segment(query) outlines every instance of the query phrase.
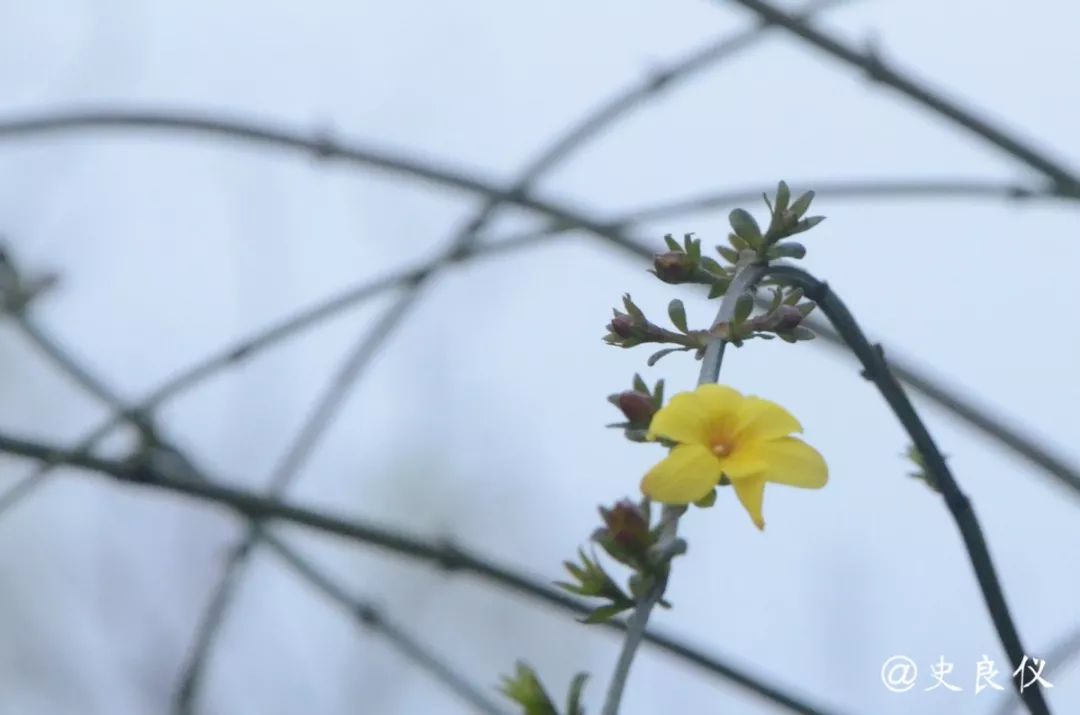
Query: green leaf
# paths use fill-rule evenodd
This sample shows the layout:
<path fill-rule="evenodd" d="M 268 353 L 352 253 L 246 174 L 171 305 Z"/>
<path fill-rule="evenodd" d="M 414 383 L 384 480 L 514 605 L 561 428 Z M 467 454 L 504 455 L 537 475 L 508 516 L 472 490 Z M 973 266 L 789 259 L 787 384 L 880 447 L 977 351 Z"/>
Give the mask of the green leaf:
<path fill-rule="evenodd" d="M 802 297 L 803 295 L 803 290 L 797 287 L 789 291 L 783 302 L 787 305 L 795 306 Z"/>
<path fill-rule="evenodd" d="M 519 661 L 516 666 L 515 676 L 503 676 L 501 691 L 510 699 L 522 706 L 526 715 L 558 715 L 558 712 L 533 669 L 524 663 Z"/>
<path fill-rule="evenodd" d="M 788 235 L 792 235 L 807 231 L 824 221 L 826 217 L 822 216 L 813 216 L 801 220 L 791 229 Z"/>
<path fill-rule="evenodd" d="M 668 315 L 675 327 L 684 333 L 688 332 L 686 315 L 684 306 L 681 300 L 677 299 L 673 299 L 669 304 L 668 309 Z"/>
<path fill-rule="evenodd" d="M 772 298 L 769 306 L 767 310 L 768 313 L 772 313 L 778 309 L 782 303 L 783 295 L 781 290 L 776 288 L 771 288 Z"/>
<path fill-rule="evenodd" d="M 663 405 L 664 389 L 664 379 L 659 379 L 656 384 L 653 393 L 654 403 L 658 409 Z"/>
<path fill-rule="evenodd" d="M 635 373 L 632 383 L 633 389 L 641 393 L 649 394 L 649 391 L 645 382 L 639 374 Z M 618 399 L 618 395 L 616 395 L 616 403 Z"/>
<path fill-rule="evenodd" d="M 744 322 L 750 315 L 754 306 L 754 300 L 752 296 L 748 294 L 743 294 L 737 299 L 734 314 L 733 322 L 738 323 Z"/>
<path fill-rule="evenodd" d="M 630 294 L 625 294 L 623 297 L 623 302 L 626 309 L 627 313 L 637 320 L 644 320 L 645 317 L 642 311 L 632 301 Z"/>
<path fill-rule="evenodd" d="M 671 353 L 679 351 L 684 351 L 688 349 L 680 347 L 681 348 L 669 348 L 658 351 L 648 358 L 647 363 L 648 366 L 653 366 L 662 358 Z"/>
<path fill-rule="evenodd" d="M 808 328 L 801 326 L 797 326 L 790 332 L 796 340 L 810 340 L 815 338 L 816 336 L 813 331 Z"/>
<path fill-rule="evenodd" d="M 674 238 L 672 234 L 667 234 L 664 236 L 664 240 L 667 246 L 671 251 L 680 253 L 682 252 L 682 248 L 678 242 Z"/>
<path fill-rule="evenodd" d="M 725 269 L 714 259 L 708 256 L 703 256 L 698 259 L 701 266 L 708 272 L 715 275 L 725 275 Z"/>
<path fill-rule="evenodd" d="M 625 603 L 613 604 L 602 606 L 596 609 L 579 622 L 587 624 L 594 624 L 607 622 L 619 614 L 629 609 L 634 605 L 631 600 Z"/>
<path fill-rule="evenodd" d="M 693 238 L 694 234 L 692 233 L 685 234 L 686 250 L 687 253 L 692 259 L 697 260 L 701 258 L 701 240 Z"/>
<path fill-rule="evenodd" d="M 782 179 L 778 184 L 775 201 L 774 213 L 781 213 L 787 210 L 790 199 L 790 190 L 787 184 Z"/>
<path fill-rule="evenodd" d="M 777 258 L 783 258 L 800 259 L 804 257 L 806 253 L 806 249 L 803 244 L 792 241 L 775 244 L 770 250 L 770 254 Z"/>
<path fill-rule="evenodd" d="M 737 264 L 739 257 L 739 252 L 735 249 L 724 246 L 717 246 L 717 249 L 721 256 L 731 264 Z"/>
<path fill-rule="evenodd" d="M 801 219 L 808 209 L 815 196 L 815 191 L 808 191 L 800 196 L 791 206 L 791 211 L 795 216 L 797 218 Z"/>
<path fill-rule="evenodd" d="M 808 316 L 815 308 L 816 304 L 812 302 L 805 302 L 796 306 L 796 307 L 804 317 Z"/>
<path fill-rule="evenodd" d="M 735 209 L 729 213 L 729 221 L 734 232 L 753 247 L 760 245 L 762 238 L 761 231 L 756 221 L 749 212 L 742 209 Z"/>
<path fill-rule="evenodd" d="M 569 688 L 566 709 L 566 715 L 585 715 L 585 711 L 581 701 L 582 693 L 589 676 L 584 671 L 575 675 Z"/>
<path fill-rule="evenodd" d="M 708 294 L 708 299 L 715 299 L 725 294 L 730 284 L 728 281 L 717 281 L 712 285 Z"/>

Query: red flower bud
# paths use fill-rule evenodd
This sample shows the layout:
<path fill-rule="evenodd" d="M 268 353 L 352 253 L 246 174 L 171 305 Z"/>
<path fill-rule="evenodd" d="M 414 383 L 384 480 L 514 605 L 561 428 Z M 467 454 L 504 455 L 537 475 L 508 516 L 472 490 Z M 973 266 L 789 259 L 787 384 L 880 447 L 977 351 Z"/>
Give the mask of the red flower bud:
<path fill-rule="evenodd" d="M 687 282 L 693 277 L 696 268 L 695 261 L 686 253 L 672 251 L 654 256 L 653 263 L 655 273 L 660 280 L 670 284 L 678 284 Z"/>
<path fill-rule="evenodd" d="M 630 390 L 619 393 L 616 404 L 633 426 L 645 427 L 649 424 L 656 409 L 652 399 L 649 395 L 635 390 Z"/>
<path fill-rule="evenodd" d="M 634 321 L 629 315 L 622 313 L 617 313 L 611 321 L 609 325 L 609 329 L 618 336 L 624 338 L 630 338 L 634 337 L 635 330 Z"/>

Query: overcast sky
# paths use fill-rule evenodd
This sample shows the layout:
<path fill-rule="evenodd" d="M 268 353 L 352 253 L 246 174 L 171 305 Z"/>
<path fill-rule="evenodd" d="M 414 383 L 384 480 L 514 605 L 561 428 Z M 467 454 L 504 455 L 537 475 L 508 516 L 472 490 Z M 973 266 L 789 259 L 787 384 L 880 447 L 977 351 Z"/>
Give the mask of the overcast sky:
<path fill-rule="evenodd" d="M 0 4 L 0 117 L 74 107 L 146 107 L 204 111 L 352 139 L 504 182 L 590 108 L 706 42 L 746 28 L 753 18 L 733 3 L 99 2 Z M 627 387 L 635 370 L 675 391 L 693 387 L 698 365 L 681 353 L 647 369 L 648 349 L 618 350 L 600 342 L 611 308 L 626 291 L 659 322 L 671 297 L 683 297 L 692 322 L 705 323 L 715 309 L 700 294 L 655 282 L 642 263 L 578 231 L 541 245 L 453 267 L 433 279 L 356 386 L 289 495 L 300 502 L 458 543 L 550 581 L 597 524 L 595 505 L 636 493 L 641 475 L 663 455 L 656 446 L 633 445 L 602 425 L 619 418 L 604 396 Z M 137 132 L 85 132 L 0 142 L 0 233 L 28 271 L 57 271 L 61 286 L 34 308 L 36 316 L 127 399 L 135 400 L 181 368 L 333 292 L 437 254 L 480 197 L 284 151 L 189 135 Z M 988 655 L 1006 677 L 1012 669 L 999 645 L 953 523 L 938 496 L 907 476 L 904 433 L 851 359 L 821 345 L 770 342 L 728 352 L 722 381 L 787 405 L 831 466 L 824 491 L 769 490 L 766 532 L 758 533 L 730 493 L 682 520 L 690 552 L 676 563 L 668 595 L 676 608 L 655 614 L 655 624 L 820 704 L 850 713 L 991 713 L 1009 694 L 973 691 L 977 661 Z M 842 199 L 821 195 L 815 209 L 829 220 L 806 236 L 806 267 L 827 280 L 890 353 L 915 363 L 1080 464 L 1074 268 L 1080 255 L 1075 204 L 971 199 Z M 171 496 L 132 491 L 72 473 L 49 484 L 0 520 L 0 713 L 165 713 L 199 614 L 242 525 L 224 513 Z M 598 218 L 713 191 L 769 186 L 782 177 L 801 189 L 832 180 L 950 177 L 1038 183 L 1032 170 L 790 37 L 778 34 L 654 99 L 544 176 L 537 193 Z M 884 57 L 1080 170 L 1074 4 L 860 0 L 828 12 L 822 26 L 858 44 L 873 40 Z M 203 713 L 469 713 L 469 709 L 373 634 L 362 632 L 266 552 L 258 553 L 220 638 L 201 699 Z M 575 672 L 589 670 L 588 711 L 597 713 L 619 643 L 609 634 L 480 583 L 289 527 L 282 535 L 486 687 L 525 658 L 560 697 Z M 1036 656 L 1080 626 L 1077 495 L 919 398 L 917 403 L 979 515 L 1023 639 Z M 170 401 L 159 415 L 166 433 L 223 482 L 261 489 L 333 370 L 389 303 L 387 294 Z M 6 324 L 0 325 L 0 429 L 58 442 L 72 442 L 105 414 Z M 635 664 L 623 712 L 771 713 L 775 706 L 647 648 Z M 694 231 L 712 246 L 726 236 L 726 209 L 664 218 L 632 231 L 659 249 L 663 234 Z M 878 676 L 883 661 L 902 653 L 921 667 L 915 691 L 891 694 Z M 1080 712 L 1080 668 L 1050 674 L 1054 712 Z M 543 223 L 543 217 L 511 208 L 491 224 L 490 240 Z M 923 691 L 943 655 L 963 692 Z M 0 460 L 1 484 L 13 483 L 30 465 Z"/>

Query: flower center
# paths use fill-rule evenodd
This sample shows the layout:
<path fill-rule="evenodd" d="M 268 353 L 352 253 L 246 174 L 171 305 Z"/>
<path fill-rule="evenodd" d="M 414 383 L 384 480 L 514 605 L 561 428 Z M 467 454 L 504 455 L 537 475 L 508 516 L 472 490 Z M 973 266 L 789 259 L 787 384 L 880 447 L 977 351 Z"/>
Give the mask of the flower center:
<path fill-rule="evenodd" d="M 731 451 L 731 449 L 729 445 L 723 442 L 717 442 L 712 445 L 712 453 L 718 457 L 725 457 L 729 455 Z"/>

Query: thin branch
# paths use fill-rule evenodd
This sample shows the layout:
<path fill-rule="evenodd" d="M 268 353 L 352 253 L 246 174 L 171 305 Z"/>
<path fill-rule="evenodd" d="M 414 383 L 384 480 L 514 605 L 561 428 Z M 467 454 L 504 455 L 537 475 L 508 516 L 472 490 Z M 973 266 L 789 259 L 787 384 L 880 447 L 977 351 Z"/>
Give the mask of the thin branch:
<path fill-rule="evenodd" d="M 617 715 L 631 666 L 646 629 L 652 611 L 662 598 L 667 586 L 668 572 L 666 566 L 663 574 L 638 602 L 627 623 L 626 636 L 610 682 L 601 715 Z M 751 291 L 765 273 L 765 266 L 752 264 L 740 267 L 721 301 L 713 326 L 729 322 L 733 319 L 738 299 L 744 294 Z M 676 553 L 678 522 L 687 507 L 666 505 L 662 511 L 660 536 L 656 547 L 660 552 L 669 552 L 663 561 L 669 561 L 672 554 Z M 718 381 L 726 341 L 718 338 L 707 345 L 702 361 L 698 385 L 713 383 Z"/>
<path fill-rule="evenodd" d="M 919 198 L 923 199 L 994 198 L 1011 201 L 1040 200 L 1078 201 L 1080 194 L 1064 194 L 1053 185 L 1039 186 L 1007 181 L 958 178 L 871 179 L 859 179 L 788 182 L 794 192 L 799 187 L 812 187 L 818 197 L 834 199 L 862 199 L 866 198 L 891 199 Z M 740 205 L 760 200 L 761 196 L 774 190 L 775 186 L 769 186 L 713 192 L 642 208 L 622 214 L 611 223 L 621 226 L 627 226 Z"/>
<path fill-rule="evenodd" d="M 374 328 L 365 334 L 349 352 L 340 367 L 327 383 L 322 394 L 270 478 L 269 495 L 274 498 L 282 496 L 314 451 L 319 441 L 336 416 L 364 367 L 368 364 L 393 329 L 416 300 L 420 286 L 429 273 L 409 285 L 405 292 L 384 314 Z M 219 631 L 234 597 L 245 566 L 264 534 L 259 521 L 252 521 L 245 537 L 235 550 L 212 594 L 208 606 L 201 619 L 187 663 L 181 673 L 177 708 L 181 715 L 191 712 L 205 667 Z"/>
<path fill-rule="evenodd" d="M 782 10 L 765 0 L 733 0 L 757 15 L 761 20 L 776 24 L 803 41 L 867 74 L 871 79 L 894 89 L 912 100 L 994 146 L 1049 178 L 1062 193 L 1076 195 L 1080 192 L 1080 179 L 1068 168 L 1046 153 L 983 117 L 887 64 L 880 56 L 870 49 L 861 51 L 811 26 L 804 20 Z"/>
<path fill-rule="evenodd" d="M 1050 676 L 1060 675 L 1080 654 L 1080 627 L 1076 627 L 1047 650 L 1041 653 L 1042 658 L 1045 662 L 1045 673 L 1043 677 L 1049 681 Z M 1024 702 L 1015 696 L 1011 699 L 1003 700 L 1000 707 L 995 709 L 994 715 L 1007 715 L 1024 706 Z"/>
<path fill-rule="evenodd" d="M 493 185 L 470 176 L 460 176 L 437 167 L 379 154 L 369 155 L 367 150 L 309 138 L 297 133 L 267 128 L 251 122 L 218 120 L 195 116 L 145 112 L 104 112 L 100 113 L 48 115 L 0 122 L 0 139 L 52 131 L 71 131 L 95 127 L 116 128 L 145 128 L 162 130 L 198 132 L 307 151 L 318 155 L 326 149 L 326 154 L 439 182 L 542 212 L 555 220 L 552 226 L 541 230 L 542 234 L 574 228 L 586 230 L 595 236 L 636 256 L 650 256 L 653 251 L 620 231 L 618 222 L 602 222 L 565 207 L 506 192 Z M 1000 440 L 1023 457 L 1036 464 L 1080 495 L 1080 471 L 1060 456 L 1053 454 L 1030 435 L 1024 435 L 989 417 L 984 423 L 973 425 L 990 436 Z M 951 395 L 952 399 L 940 405 L 968 422 L 971 414 L 982 412 L 970 402 L 916 370 L 897 363 L 896 374 L 906 381 L 910 378 L 934 389 L 924 393 L 937 402 L 940 395 Z M 34 483 L 41 481 L 41 474 L 34 474 L 0 497 L 0 508 L 13 504 L 22 496 L 33 491 Z M 838 345 L 832 331 L 818 331 L 827 343 Z M 1063 187 L 1060 192 L 1067 195 L 1075 193 Z M 785 21 L 791 23 L 791 18 L 785 15 Z"/>
<path fill-rule="evenodd" d="M 0 433 L 0 452 L 38 461 L 76 467 L 88 474 L 129 486 L 178 495 L 224 508 L 250 520 L 289 522 L 360 544 L 365 544 L 446 569 L 470 574 L 536 601 L 582 616 L 593 612 L 590 606 L 536 580 L 461 549 L 448 542 L 425 539 L 371 524 L 301 507 L 242 489 L 177 475 L 166 475 L 147 465 L 136 462 L 105 459 L 75 451 L 67 451 L 53 445 Z M 811 714 L 828 712 L 823 708 L 810 705 L 779 688 L 667 635 L 649 632 L 644 639 L 677 657 L 701 667 L 794 712 Z M 620 632 L 626 628 L 625 622 L 612 620 L 604 625 Z"/>
<path fill-rule="evenodd" d="M 791 266 L 773 267 L 769 272 L 773 278 L 802 288 L 807 296 L 816 303 L 864 367 L 863 376 L 874 383 L 910 437 L 943 499 L 959 530 L 992 620 L 1005 651 L 1013 663 L 1020 663 L 1025 653 L 1008 607 L 982 531 L 969 499 L 961 490 L 933 439 L 897 380 L 890 371 L 880 345 L 871 345 L 845 305 L 829 286 L 801 269 Z M 1049 710 L 1039 688 L 1026 688 L 1020 694 L 1032 715 L 1049 715 Z"/>

